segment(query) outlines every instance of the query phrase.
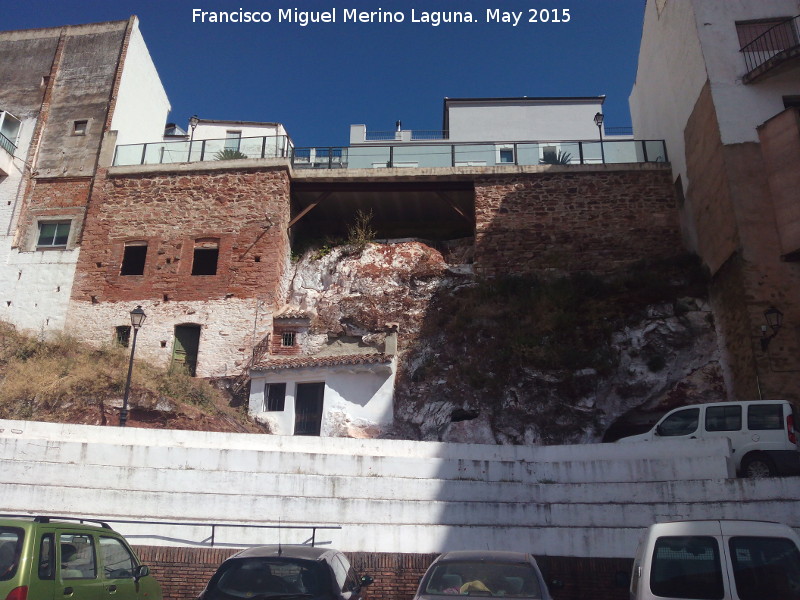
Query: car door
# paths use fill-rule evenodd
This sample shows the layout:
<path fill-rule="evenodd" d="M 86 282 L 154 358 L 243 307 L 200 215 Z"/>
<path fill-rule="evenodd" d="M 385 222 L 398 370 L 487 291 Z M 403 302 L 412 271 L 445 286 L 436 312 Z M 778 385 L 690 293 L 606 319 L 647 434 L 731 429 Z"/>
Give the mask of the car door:
<path fill-rule="evenodd" d="M 100 600 L 105 598 L 103 583 L 98 576 L 96 539 L 91 534 L 63 529 L 56 532 L 57 537 L 56 552 L 57 559 L 56 582 L 54 593 L 54 598 L 69 598 L 69 600 Z"/>
<path fill-rule="evenodd" d="M 703 436 L 708 439 L 721 438 L 726 438 L 731 442 L 732 455 L 738 469 L 742 454 L 740 450 L 746 441 L 746 433 L 743 426 L 743 407 L 739 404 L 722 404 L 706 406 L 703 424 L 705 429 Z"/>
<path fill-rule="evenodd" d="M 124 600 L 135 600 L 140 597 L 141 583 L 133 579 L 138 562 L 132 552 L 121 539 L 111 536 L 99 536 L 100 562 L 102 568 L 102 579 L 105 596 Z"/>

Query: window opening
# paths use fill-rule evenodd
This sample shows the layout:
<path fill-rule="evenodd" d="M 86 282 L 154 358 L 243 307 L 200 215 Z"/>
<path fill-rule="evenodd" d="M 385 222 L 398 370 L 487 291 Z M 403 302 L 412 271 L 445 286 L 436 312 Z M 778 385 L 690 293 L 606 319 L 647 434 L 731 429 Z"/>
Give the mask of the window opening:
<path fill-rule="evenodd" d="M 285 405 L 286 383 L 270 383 L 266 385 L 265 392 L 265 410 L 271 412 L 279 412 L 284 411 Z"/>
<path fill-rule="evenodd" d="M 144 268 L 146 260 L 147 248 L 147 244 L 139 242 L 125 244 L 121 269 L 120 274 L 124 276 L 133 275 L 142 275 L 144 272 Z"/>
<path fill-rule="evenodd" d="M 227 131 L 226 133 L 225 150 L 238 151 L 240 150 L 240 146 L 242 131 Z"/>
<path fill-rule="evenodd" d="M 502 149 L 499 151 L 500 159 L 500 163 L 514 163 L 514 154 L 513 149 Z"/>
<path fill-rule="evenodd" d="M 71 221 L 64 221 L 62 222 L 38 222 L 39 231 L 37 247 L 66 247 L 69 236 Z"/>
<path fill-rule="evenodd" d="M 73 124 L 73 135 L 80 136 L 86 135 L 87 130 L 88 126 L 88 120 L 76 120 Z"/>
<path fill-rule="evenodd" d="M 296 332 L 282 332 L 281 345 L 284 347 L 292 347 L 296 345 Z"/>
<path fill-rule="evenodd" d="M 195 244 L 192 268 L 192 276 L 212 275 L 216 275 L 217 270 L 219 251 L 217 240 L 197 240 Z"/>
<path fill-rule="evenodd" d="M 127 325 L 123 326 L 117 326 L 115 331 L 115 335 L 116 345 L 127 348 L 129 346 L 131 331 L 131 326 Z"/>

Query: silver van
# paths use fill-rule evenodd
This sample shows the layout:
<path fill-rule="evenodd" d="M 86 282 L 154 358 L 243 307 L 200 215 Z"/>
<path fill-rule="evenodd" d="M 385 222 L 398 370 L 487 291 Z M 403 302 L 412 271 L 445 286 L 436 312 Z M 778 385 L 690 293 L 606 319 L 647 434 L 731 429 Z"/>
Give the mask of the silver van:
<path fill-rule="evenodd" d="M 679 599 L 718 600 L 800 600 L 800 539 L 789 526 L 773 522 L 709 520 L 705 521 L 679 521 L 659 523 L 650 526 L 641 539 L 634 561 L 630 584 L 630 600 Z"/>
<path fill-rule="evenodd" d="M 748 477 L 766 477 L 781 474 L 789 475 L 800 474 L 800 449 L 796 427 L 797 421 L 793 405 L 787 400 L 757 400 L 699 404 L 675 409 L 664 415 L 648 433 L 621 438 L 618 442 L 638 442 L 662 440 L 728 438 L 731 444 L 733 461 L 738 475 Z"/>

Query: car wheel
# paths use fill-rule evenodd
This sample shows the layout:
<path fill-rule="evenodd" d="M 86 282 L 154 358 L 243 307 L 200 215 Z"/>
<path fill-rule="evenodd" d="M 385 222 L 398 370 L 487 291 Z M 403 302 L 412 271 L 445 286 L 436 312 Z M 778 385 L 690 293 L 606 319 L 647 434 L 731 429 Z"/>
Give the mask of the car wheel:
<path fill-rule="evenodd" d="M 762 478 L 775 476 L 776 472 L 774 465 L 768 458 L 761 456 L 752 456 L 750 457 L 745 457 L 742 463 L 742 476 L 749 478 Z"/>

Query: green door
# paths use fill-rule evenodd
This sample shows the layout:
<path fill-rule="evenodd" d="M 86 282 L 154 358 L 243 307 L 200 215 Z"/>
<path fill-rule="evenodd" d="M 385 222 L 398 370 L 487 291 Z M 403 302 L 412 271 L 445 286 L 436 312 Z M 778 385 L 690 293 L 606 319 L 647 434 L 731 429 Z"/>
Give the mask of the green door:
<path fill-rule="evenodd" d="M 174 369 L 182 369 L 190 375 L 195 377 L 196 371 L 200 334 L 200 325 L 179 325 L 175 327 L 175 334 L 173 352 L 171 366 Z"/>

